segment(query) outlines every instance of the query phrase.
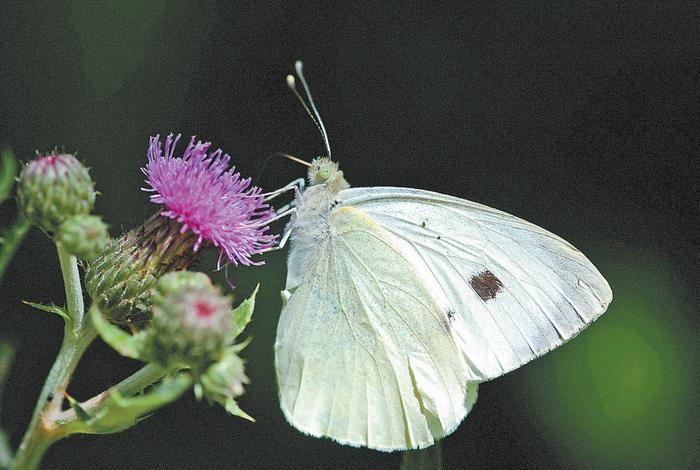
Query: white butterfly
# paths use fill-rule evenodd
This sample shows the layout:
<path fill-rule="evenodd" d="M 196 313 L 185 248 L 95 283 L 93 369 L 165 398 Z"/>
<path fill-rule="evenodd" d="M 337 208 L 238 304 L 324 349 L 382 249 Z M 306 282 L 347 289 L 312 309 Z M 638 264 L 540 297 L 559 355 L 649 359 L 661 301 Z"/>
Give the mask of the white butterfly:
<path fill-rule="evenodd" d="M 469 201 L 424 190 L 389 187 L 351 188 L 336 163 L 323 156 L 313 161 L 308 172 L 309 188 L 297 192 L 286 236 L 291 236 L 287 280 L 275 347 L 275 361 L 282 412 L 293 426 L 309 435 L 329 437 L 341 443 L 388 451 L 426 447 L 455 430 L 476 401 L 478 383 L 509 372 L 571 339 L 605 311 L 613 296 L 607 282 L 589 260 L 568 242 L 541 228 L 509 214 Z M 330 155 L 327 136 L 304 79 L 299 61 L 296 68 Z M 287 80 L 294 93 L 300 98 L 291 75 Z"/>

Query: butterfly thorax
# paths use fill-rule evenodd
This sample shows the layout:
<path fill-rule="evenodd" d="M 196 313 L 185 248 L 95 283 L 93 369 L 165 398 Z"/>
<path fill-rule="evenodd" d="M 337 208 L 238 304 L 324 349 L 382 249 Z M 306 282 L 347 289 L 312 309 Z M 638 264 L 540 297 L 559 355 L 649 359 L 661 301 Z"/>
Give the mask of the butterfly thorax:
<path fill-rule="evenodd" d="M 340 191 L 351 187 L 344 178 L 342 171 L 338 169 L 338 163 L 331 160 L 327 157 L 318 157 L 312 161 L 308 173 L 308 178 L 309 186 L 302 194 L 298 195 L 296 199 L 297 209 L 296 218 L 317 217 L 327 217 L 328 212 L 337 204 L 336 197 Z"/>
<path fill-rule="evenodd" d="M 309 173 L 309 182 L 310 186 L 296 197 L 296 211 L 290 220 L 288 229 L 292 231 L 288 266 L 306 267 L 311 263 L 324 241 L 332 237 L 331 229 L 328 219 L 330 212 L 341 203 L 338 196 L 341 191 L 350 187 L 336 163 L 324 157 L 313 160 Z M 301 280 L 296 273 L 289 272 L 287 286 L 288 290 Z"/>

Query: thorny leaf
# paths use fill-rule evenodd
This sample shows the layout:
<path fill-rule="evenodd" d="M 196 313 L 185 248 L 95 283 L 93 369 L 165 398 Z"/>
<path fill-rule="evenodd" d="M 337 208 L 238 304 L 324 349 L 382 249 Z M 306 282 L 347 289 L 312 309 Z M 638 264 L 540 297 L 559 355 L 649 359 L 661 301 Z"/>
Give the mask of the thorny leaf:
<path fill-rule="evenodd" d="M 70 323 L 71 320 L 65 308 L 58 306 L 54 304 L 45 304 L 37 303 L 26 301 L 21 301 L 25 304 L 33 307 L 40 310 L 47 312 L 56 314 L 63 318 L 66 323 Z"/>
<path fill-rule="evenodd" d="M 254 310 L 256 296 L 259 288 L 259 283 L 250 296 L 233 310 L 233 314 L 235 323 L 233 333 L 236 338 L 245 328 L 250 321 Z"/>
<path fill-rule="evenodd" d="M 138 333 L 133 335 L 108 322 L 97 308 L 93 306 L 91 309 L 91 319 L 99 335 L 105 342 L 123 356 L 135 359 L 142 359 L 144 338 L 144 333 Z"/>

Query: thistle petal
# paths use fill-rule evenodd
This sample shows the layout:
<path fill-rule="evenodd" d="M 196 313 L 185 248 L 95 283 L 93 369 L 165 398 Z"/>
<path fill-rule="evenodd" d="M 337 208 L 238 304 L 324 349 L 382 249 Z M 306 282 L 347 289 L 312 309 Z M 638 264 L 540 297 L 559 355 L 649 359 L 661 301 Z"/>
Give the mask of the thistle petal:
<path fill-rule="evenodd" d="M 162 144 L 159 135 L 150 138 L 147 164 L 143 169 L 148 187 L 144 191 L 152 192 L 150 198 L 152 202 L 163 205 L 166 209 L 160 215 L 176 220 L 181 226 L 182 231 L 189 231 L 198 236 L 195 252 L 205 240 L 217 247 L 228 263 L 247 265 L 258 265 L 263 263 L 252 261 L 251 257 L 274 245 L 278 235 L 267 234 L 268 226 L 274 215 L 273 209 L 265 203 L 260 189 L 251 185 L 251 179 L 243 179 L 234 168 L 229 168 L 230 156 L 219 149 L 209 154 L 210 142 L 202 143 L 193 136 L 180 159 L 174 156 L 175 148 L 181 136 L 170 134 Z"/>

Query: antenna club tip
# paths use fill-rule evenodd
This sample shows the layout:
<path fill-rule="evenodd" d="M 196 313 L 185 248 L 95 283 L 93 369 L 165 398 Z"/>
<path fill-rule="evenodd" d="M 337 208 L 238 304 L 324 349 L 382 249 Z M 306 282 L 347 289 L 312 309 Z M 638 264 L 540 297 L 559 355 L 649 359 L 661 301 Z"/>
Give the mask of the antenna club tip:
<path fill-rule="evenodd" d="M 290 74 L 291 75 L 287 75 L 286 79 L 288 86 L 294 88 L 295 86 L 295 80 L 294 76 Z"/>
<path fill-rule="evenodd" d="M 295 63 L 295 68 L 299 68 L 303 67 L 303 64 L 301 60 L 296 60 Z"/>

